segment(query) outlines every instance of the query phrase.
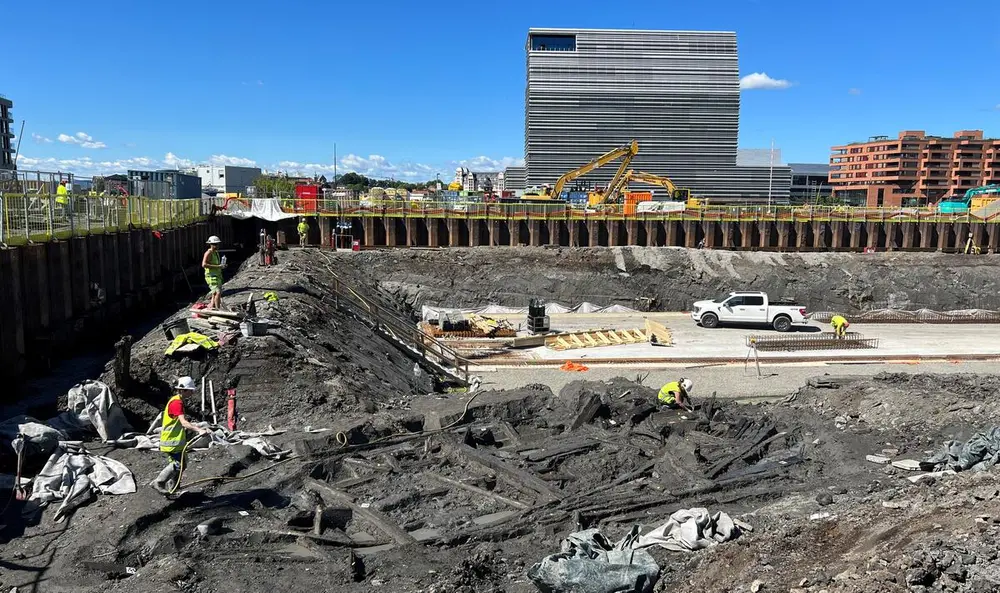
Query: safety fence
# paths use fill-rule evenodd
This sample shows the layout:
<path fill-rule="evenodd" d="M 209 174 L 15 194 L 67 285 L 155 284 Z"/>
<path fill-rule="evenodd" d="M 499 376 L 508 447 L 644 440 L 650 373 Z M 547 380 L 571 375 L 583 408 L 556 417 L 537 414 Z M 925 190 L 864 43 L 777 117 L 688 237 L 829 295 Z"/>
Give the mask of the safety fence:
<path fill-rule="evenodd" d="M 933 208 L 878 208 L 835 206 L 781 206 L 725 204 L 690 207 L 674 202 L 655 202 L 647 204 L 610 204 L 592 207 L 561 202 L 550 203 L 530 202 L 440 202 L 399 200 L 315 199 L 304 200 L 289 198 L 271 198 L 278 203 L 282 211 L 308 216 L 313 215 L 352 218 L 452 218 L 479 220 L 643 220 L 719 222 L 876 222 L 989 223 L 1000 222 L 1000 211 L 952 213 L 943 213 Z M 241 200 L 246 206 L 253 200 Z M 224 201 L 220 200 L 218 205 L 222 208 Z"/>
<path fill-rule="evenodd" d="M 164 200 L 133 197 L 85 196 L 68 195 L 63 198 L 53 195 L 8 195 L 0 195 L 0 245 L 17 245 L 138 228 L 165 229 L 181 227 L 206 218 L 211 211 L 211 204 L 203 200 Z"/>

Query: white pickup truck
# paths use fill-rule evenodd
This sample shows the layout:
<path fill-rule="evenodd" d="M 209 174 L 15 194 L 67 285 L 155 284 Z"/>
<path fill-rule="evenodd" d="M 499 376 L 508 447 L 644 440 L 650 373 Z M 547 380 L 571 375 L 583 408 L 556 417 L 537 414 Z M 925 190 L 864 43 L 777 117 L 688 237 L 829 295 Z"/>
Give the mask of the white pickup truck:
<path fill-rule="evenodd" d="M 691 314 L 693 320 L 704 328 L 715 328 L 722 324 L 741 324 L 768 325 L 780 332 L 787 332 L 795 325 L 806 325 L 809 321 L 805 318 L 806 308 L 789 301 L 770 301 L 767 294 L 763 292 L 742 292 L 733 292 L 714 300 L 706 300 L 695 302 Z"/>

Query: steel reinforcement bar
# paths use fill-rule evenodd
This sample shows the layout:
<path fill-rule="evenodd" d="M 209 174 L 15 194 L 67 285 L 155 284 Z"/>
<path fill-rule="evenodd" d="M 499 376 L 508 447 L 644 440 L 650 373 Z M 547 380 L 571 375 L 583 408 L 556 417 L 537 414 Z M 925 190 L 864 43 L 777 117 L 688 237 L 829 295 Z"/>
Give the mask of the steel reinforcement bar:
<path fill-rule="evenodd" d="M 798 351 L 829 350 L 858 349 L 878 349 L 878 338 L 866 338 L 861 334 L 850 332 L 843 338 L 837 338 L 831 331 L 818 334 L 802 335 L 747 335 L 745 344 L 750 348 L 755 348 L 759 351 L 783 351 L 787 352 Z"/>

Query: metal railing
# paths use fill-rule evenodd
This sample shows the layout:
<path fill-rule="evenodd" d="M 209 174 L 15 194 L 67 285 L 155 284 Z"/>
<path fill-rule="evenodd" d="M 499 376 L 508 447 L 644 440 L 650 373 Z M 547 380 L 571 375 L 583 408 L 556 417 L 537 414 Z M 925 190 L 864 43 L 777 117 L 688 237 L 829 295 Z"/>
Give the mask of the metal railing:
<path fill-rule="evenodd" d="M 201 199 L 177 200 L 164 200 L 135 197 L 67 195 L 62 203 L 59 196 L 46 194 L 30 195 L 7 195 L 0 195 L 0 245 L 20 245 L 37 242 L 140 228 L 167 229 L 185 226 L 204 219 L 211 211 L 211 204 Z"/>
<path fill-rule="evenodd" d="M 867 207 L 802 205 L 798 206 L 779 206 L 723 204 L 688 207 L 678 204 L 665 211 L 649 212 L 639 211 L 635 205 L 612 204 L 595 207 L 565 203 L 457 202 L 439 202 L 396 200 L 303 200 L 288 197 L 275 199 L 282 211 L 306 216 L 330 216 L 342 218 L 453 218 L 477 220 L 645 220 L 708 222 L 840 222 L 853 223 L 866 222 L 993 223 L 1000 222 L 1000 205 L 995 209 L 981 209 L 959 213 L 943 213 L 934 208 L 900 207 L 871 208 Z M 240 200 L 248 208 L 253 200 Z M 223 201 L 218 201 L 218 206 L 223 207 Z"/>

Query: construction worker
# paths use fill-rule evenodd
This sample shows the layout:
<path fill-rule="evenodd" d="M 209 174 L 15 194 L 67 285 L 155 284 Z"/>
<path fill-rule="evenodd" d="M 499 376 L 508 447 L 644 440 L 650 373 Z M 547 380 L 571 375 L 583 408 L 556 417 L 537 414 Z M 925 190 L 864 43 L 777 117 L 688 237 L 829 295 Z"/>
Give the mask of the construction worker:
<path fill-rule="evenodd" d="M 968 236 L 964 250 L 965 255 L 981 255 L 981 249 L 978 245 L 974 243 L 974 237 L 971 231 Z"/>
<path fill-rule="evenodd" d="M 305 217 L 301 217 L 299 222 L 297 226 L 297 231 L 299 238 L 300 247 L 306 247 L 307 242 L 307 238 L 309 227 Z"/>
<path fill-rule="evenodd" d="M 660 390 L 658 394 L 658 401 L 660 405 L 666 406 L 672 408 L 681 408 L 690 411 L 691 407 L 689 394 L 693 388 L 693 383 L 690 379 L 682 378 L 677 381 L 670 382 L 664 385 Z"/>
<path fill-rule="evenodd" d="M 62 216 L 66 217 L 69 213 L 69 191 L 66 180 L 61 180 L 56 192 L 56 202 L 59 206 Z"/>
<path fill-rule="evenodd" d="M 168 401 L 162 415 L 162 430 L 160 434 L 160 451 L 166 454 L 169 459 L 168 464 L 149 485 L 163 494 L 169 494 L 172 490 L 176 490 L 177 482 L 180 476 L 184 458 L 184 450 L 187 443 L 186 429 L 202 434 L 210 434 L 211 430 L 196 426 L 187 419 L 184 413 L 184 397 L 192 398 L 196 390 L 195 382 L 191 377 L 185 376 L 178 379 L 174 386 L 174 394 Z"/>
<path fill-rule="evenodd" d="M 831 325 L 837 339 L 845 339 L 847 328 L 850 328 L 850 323 L 843 316 L 836 314 L 831 319 Z"/>
<path fill-rule="evenodd" d="M 223 266 L 222 261 L 218 252 L 218 247 L 221 243 L 221 239 L 217 236 L 212 235 L 207 241 L 208 248 L 203 257 L 202 266 L 205 271 L 205 278 L 209 289 L 210 305 L 211 309 L 221 309 L 222 305 L 221 300 L 221 286 L 223 282 Z"/>

